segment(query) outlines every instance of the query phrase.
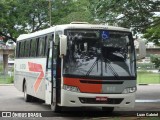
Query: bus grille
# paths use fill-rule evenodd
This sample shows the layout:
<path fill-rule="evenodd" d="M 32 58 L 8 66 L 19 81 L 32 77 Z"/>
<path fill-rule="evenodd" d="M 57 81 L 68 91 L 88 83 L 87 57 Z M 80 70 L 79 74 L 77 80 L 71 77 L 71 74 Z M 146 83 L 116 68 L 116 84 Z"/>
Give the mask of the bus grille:
<path fill-rule="evenodd" d="M 123 100 L 123 98 L 108 98 L 107 101 L 96 101 L 96 98 L 91 98 L 79 97 L 80 102 L 84 104 L 120 104 Z"/>

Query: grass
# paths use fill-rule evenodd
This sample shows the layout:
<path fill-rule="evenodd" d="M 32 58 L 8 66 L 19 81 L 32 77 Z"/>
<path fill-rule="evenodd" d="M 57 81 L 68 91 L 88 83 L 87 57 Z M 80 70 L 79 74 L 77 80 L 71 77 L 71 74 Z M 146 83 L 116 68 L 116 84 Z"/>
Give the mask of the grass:
<path fill-rule="evenodd" d="M 140 84 L 160 84 L 160 73 L 155 73 L 142 71 L 140 72 L 138 72 L 137 75 L 137 83 Z"/>
<path fill-rule="evenodd" d="M 0 65 L 0 84 L 9 84 L 13 83 L 14 79 L 13 81 L 13 76 L 5 75 L 3 73 L 3 66 L 1 62 Z M 13 70 L 12 69 L 12 71 L 13 71 Z"/>
<path fill-rule="evenodd" d="M 0 73 L 3 69 L 3 66 L 1 62 L 0 65 Z"/>
<path fill-rule="evenodd" d="M 13 83 L 13 76 L 10 77 L 9 75 L 0 75 L 0 84 L 9 84 Z"/>

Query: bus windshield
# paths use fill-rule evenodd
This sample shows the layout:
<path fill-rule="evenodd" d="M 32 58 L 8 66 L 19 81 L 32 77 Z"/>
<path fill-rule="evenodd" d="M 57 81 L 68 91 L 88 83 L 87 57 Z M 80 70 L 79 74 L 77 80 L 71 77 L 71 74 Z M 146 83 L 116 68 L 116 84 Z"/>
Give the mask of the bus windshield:
<path fill-rule="evenodd" d="M 66 34 L 68 38 L 67 48 L 67 53 L 65 57 L 64 56 L 64 61 L 63 74 L 67 76 L 74 76 L 89 77 L 87 78 L 94 77 L 94 78 L 98 77 L 108 79 L 106 78 L 114 79 L 118 79 L 122 77 L 127 77 L 128 80 L 131 77 L 135 77 L 136 73 L 135 66 L 135 57 L 133 41 L 132 36 L 130 32 L 115 31 L 103 30 L 66 30 Z"/>

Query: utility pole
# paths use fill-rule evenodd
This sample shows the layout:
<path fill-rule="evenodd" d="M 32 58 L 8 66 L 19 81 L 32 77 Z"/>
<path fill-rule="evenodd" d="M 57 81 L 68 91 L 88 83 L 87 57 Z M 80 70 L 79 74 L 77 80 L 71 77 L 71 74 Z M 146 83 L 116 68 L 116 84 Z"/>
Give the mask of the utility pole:
<path fill-rule="evenodd" d="M 48 11 L 49 18 L 49 23 L 51 27 L 52 23 L 52 19 L 51 10 L 52 12 L 51 0 L 45 0 L 48 1 L 49 7 L 48 6 L 49 12 Z"/>
<path fill-rule="evenodd" d="M 49 0 L 49 11 L 50 23 L 50 27 L 52 25 L 51 20 L 52 22 L 51 17 L 52 17 L 51 14 L 51 8 L 52 10 L 51 5 L 51 0 Z"/>

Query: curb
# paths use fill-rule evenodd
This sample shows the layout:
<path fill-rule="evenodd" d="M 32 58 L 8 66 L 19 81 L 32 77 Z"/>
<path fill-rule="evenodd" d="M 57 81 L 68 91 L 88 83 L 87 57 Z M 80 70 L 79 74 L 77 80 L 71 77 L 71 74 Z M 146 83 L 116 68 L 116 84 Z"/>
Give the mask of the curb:
<path fill-rule="evenodd" d="M 136 85 L 141 85 L 139 86 L 144 85 L 144 86 L 147 85 L 151 85 L 160 86 L 160 84 L 138 84 Z"/>
<path fill-rule="evenodd" d="M 140 85 L 150 85 L 148 84 L 137 84 Z"/>
<path fill-rule="evenodd" d="M 14 86 L 14 84 L 0 84 L 0 86 Z"/>

